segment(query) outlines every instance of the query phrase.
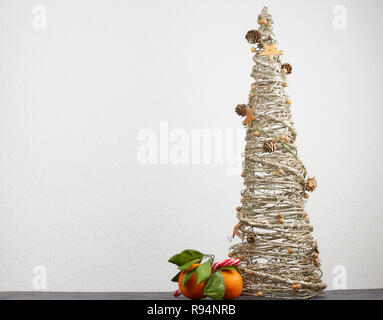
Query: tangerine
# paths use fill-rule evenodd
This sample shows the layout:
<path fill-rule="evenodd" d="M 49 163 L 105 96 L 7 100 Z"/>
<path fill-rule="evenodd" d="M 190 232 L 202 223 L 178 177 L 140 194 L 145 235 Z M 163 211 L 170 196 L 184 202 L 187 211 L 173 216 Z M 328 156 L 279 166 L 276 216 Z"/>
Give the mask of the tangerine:
<path fill-rule="evenodd" d="M 205 297 L 204 293 L 205 282 L 203 282 L 199 284 L 197 284 L 196 273 L 193 273 L 193 274 L 184 286 L 182 283 L 183 283 L 183 279 L 188 271 L 200 265 L 201 264 L 197 263 L 191 266 L 188 270 L 184 271 L 181 272 L 178 278 L 178 282 L 181 292 L 185 297 L 196 300 L 201 299 Z"/>
<path fill-rule="evenodd" d="M 222 272 L 225 283 L 226 288 L 225 293 L 223 299 L 228 300 L 236 299 L 242 292 L 243 288 L 243 279 L 241 275 L 237 270 L 229 269 L 224 269 L 226 270 L 222 270 Z"/>

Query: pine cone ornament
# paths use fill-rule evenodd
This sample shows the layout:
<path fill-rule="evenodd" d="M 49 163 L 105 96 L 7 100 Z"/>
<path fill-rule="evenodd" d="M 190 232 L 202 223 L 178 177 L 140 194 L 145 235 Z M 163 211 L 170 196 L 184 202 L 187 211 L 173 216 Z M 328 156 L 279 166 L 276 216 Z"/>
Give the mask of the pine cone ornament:
<path fill-rule="evenodd" d="M 236 113 L 241 116 L 246 116 L 246 105 L 244 104 L 238 104 L 236 108 L 235 109 Z"/>
<path fill-rule="evenodd" d="M 310 191 L 310 192 L 314 191 L 317 186 L 317 182 L 315 177 L 311 178 L 308 178 L 305 184 L 305 190 Z"/>
<path fill-rule="evenodd" d="M 254 232 L 249 232 L 247 235 L 247 242 L 253 244 L 254 244 L 256 240 L 256 236 Z"/>
<path fill-rule="evenodd" d="M 286 74 L 291 74 L 292 72 L 292 66 L 288 63 L 284 63 L 281 67 L 281 69 L 285 69 L 286 70 Z"/>
<path fill-rule="evenodd" d="M 267 16 L 260 14 L 258 17 L 258 23 L 265 26 L 269 26 L 271 25 L 269 20 Z"/>
<path fill-rule="evenodd" d="M 263 145 L 263 151 L 266 152 L 272 153 L 273 152 L 277 150 L 278 148 L 278 144 L 277 142 L 273 140 L 268 140 L 270 141 L 265 141 Z"/>
<path fill-rule="evenodd" d="M 245 37 L 247 41 L 251 44 L 253 44 L 258 43 L 261 37 L 261 33 L 259 31 L 255 30 L 251 30 L 249 31 L 248 31 Z"/>

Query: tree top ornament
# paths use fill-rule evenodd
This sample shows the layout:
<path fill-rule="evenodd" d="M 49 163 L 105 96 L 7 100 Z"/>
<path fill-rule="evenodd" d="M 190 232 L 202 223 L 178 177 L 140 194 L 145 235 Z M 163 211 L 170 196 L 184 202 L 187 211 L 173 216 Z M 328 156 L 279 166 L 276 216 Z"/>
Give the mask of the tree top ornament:
<path fill-rule="evenodd" d="M 273 30 L 273 20 L 265 6 L 258 18 L 259 26 L 257 30 L 250 30 L 245 37 L 250 44 L 255 45 L 251 49 L 255 65 L 250 76 L 255 80 L 252 84 L 247 104 L 239 104 L 236 109 L 237 114 L 246 117 L 243 123 L 247 128 L 242 177 L 244 178 L 244 187 L 241 193 L 241 205 L 235 209 L 239 221 L 234 228 L 233 238 L 241 240 L 230 248 L 229 256 L 241 259 L 240 269 L 244 278 L 244 294 L 262 296 L 270 298 L 309 298 L 322 292 L 326 286 L 321 280 L 322 274 L 320 265 L 318 245 L 311 235 L 313 228 L 305 211 L 305 202 L 308 197 L 308 192 L 312 192 L 318 186 L 315 178 L 306 178 L 307 172 L 300 158 L 295 145 L 296 133 L 292 119 L 291 110 L 292 101 L 285 92 L 287 85 L 286 76 L 292 73 L 292 66 L 288 63 L 281 63 L 280 56 L 284 52 L 277 49 L 277 43 Z"/>

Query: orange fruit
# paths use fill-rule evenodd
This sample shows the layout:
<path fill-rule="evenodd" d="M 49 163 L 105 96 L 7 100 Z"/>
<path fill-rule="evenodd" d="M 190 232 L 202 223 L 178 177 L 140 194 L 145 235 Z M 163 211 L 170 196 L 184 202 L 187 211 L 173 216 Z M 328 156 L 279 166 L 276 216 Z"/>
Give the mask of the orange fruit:
<path fill-rule="evenodd" d="M 226 288 L 225 293 L 223 299 L 228 300 L 236 299 L 242 292 L 243 288 L 243 279 L 241 275 L 238 271 L 229 269 L 225 269 L 227 270 L 222 270 L 222 272 L 225 283 Z"/>
<path fill-rule="evenodd" d="M 201 264 L 197 263 L 192 265 L 189 269 L 180 273 L 178 280 L 179 287 L 183 295 L 188 298 L 198 300 L 196 299 L 201 299 L 205 297 L 203 293 L 205 285 L 205 281 L 197 285 L 196 274 L 197 273 L 193 273 L 193 274 L 184 286 L 182 283 L 184 277 L 188 271 L 200 265 Z"/>

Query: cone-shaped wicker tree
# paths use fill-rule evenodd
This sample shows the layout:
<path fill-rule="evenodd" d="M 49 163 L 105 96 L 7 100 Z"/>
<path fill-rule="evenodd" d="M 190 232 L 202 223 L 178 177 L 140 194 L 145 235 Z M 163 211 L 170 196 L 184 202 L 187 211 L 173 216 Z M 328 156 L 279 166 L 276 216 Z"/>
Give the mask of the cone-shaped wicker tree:
<path fill-rule="evenodd" d="M 246 117 L 243 123 L 247 128 L 243 167 L 244 187 L 242 191 L 241 206 L 236 209 L 239 222 L 234 229 L 233 237 L 238 236 L 242 241 L 232 246 L 229 255 L 242 260 L 241 267 L 245 283 L 244 294 L 263 296 L 273 298 L 309 298 L 322 292 L 326 285 L 322 283 L 318 247 L 311 234 L 313 229 L 303 207 L 308 196 L 307 191 L 313 191 L 316 186 L 315 178 L 306 178 L 306 170 L 299 157 L 294 143 L 296 136 L 290 109 L 291 101 L 285 93 L 286 75 L 291 73 L 292 68 L 290 64 L 280 62 L 280 56 L 284 52 L 277 50 L 277 43 L 272 29 L 273 21 L 265 6 L 258 18 L 259 28 L 248 32 L 246 36 L 247 41 L 255 46 L 251 48 L 255 63 L 251 75 L 256 80 L 252 83 L 248 104 L 238 105 L 235 111 L 240 115 Z"/>

